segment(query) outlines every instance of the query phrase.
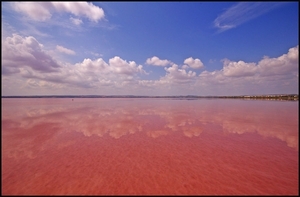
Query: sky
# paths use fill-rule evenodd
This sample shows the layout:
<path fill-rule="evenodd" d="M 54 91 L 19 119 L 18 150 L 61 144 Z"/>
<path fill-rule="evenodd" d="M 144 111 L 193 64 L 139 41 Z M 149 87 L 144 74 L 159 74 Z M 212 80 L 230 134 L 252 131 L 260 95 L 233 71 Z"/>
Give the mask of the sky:
<path fill-rule="evenodd" d="M 203 96 L 279 94 L 298 94 L 299 84 L 299 18 L 299 2 L 108 2 L 2 2 L 1 36 L 2 50 L 1 62 L 2 96 L 55 95 L 132 95 L 155 96 L 194 95 Z"/>

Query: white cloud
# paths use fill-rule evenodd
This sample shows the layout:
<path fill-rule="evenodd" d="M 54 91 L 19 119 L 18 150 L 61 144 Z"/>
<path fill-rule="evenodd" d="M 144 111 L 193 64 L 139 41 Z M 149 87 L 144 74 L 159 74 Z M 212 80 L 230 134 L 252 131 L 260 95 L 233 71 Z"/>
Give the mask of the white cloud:
<path fill-rule="evenodd" d="M 178 67 L 179 66 L 175 64 L 171 66 L 173 67 L 164 68 L 167 72 L 166 76 L 163 78 L 165 79 L 178 82 L 187 82 L 191 79 L 193 79 L 196 75 L 196 73 L 191 71 L 187 72 L 183 69 L 179 69 Z"/>
<path fill-rule="evenodd" d="M 180 95 L 186 94 L 201 95 L 229 95 L 259 93 L 294 93 L 298 91 L 299 69 L 299 55 L 298 46 L 289 49 L 287 53 L 275 58 L 265 57 L 257 63 L 251 62 L 223 60 L 223 69 L 212 71 L 203 71 L 197 76 L 196 72 L 187 70 L 187 65 L 179 66 L 173 63 L 171 67 L 164 67 L 165 75 L 156 80 L 142 78 L 144 74 L 148 74 L 143 68 L 143 66 L 138 64 L 134 61 L 127 61 L 118 56 L 111 58 L 107 61 L 101 58 L 95 59 L 91 59 L 87 58 L 80 62 L 75 64 L 71 64 L 66 62 L 60 62 L 55 58 L 32 36 L 24 37 L 14 34 L 10 37 L 6 37 L 2 42 L 2 91 L 3 95 L 12 94 L 16 95 L 25 94 L 36 94 L 36 92 L 47 94 L 65 94 L 71 92 L 79 94 L 87 93 L 88 94 L 125 94 Z M 192 66 L 195 60 L 189 57 L 185 62 Z M 58 45 L 57 50 L 64 52 L 71 52 Z"/>
<path fill-rule="evenodd" d="M 297 47 L 290 48 L 287 54 L 283 54 L 283 55 L 277 58 L 273 58 L 265 57 L 258 63 L 258 66 L 260 73 L 261 76 L 268 76 L 281 75 L 285 75 L 291 73 L 298 74 L 299 70 L 299 46 L 295 46 Z"/>
<path fill-rule="evenodd" d="M 201 60 L 196 58 L 197 59 L 193 59 L 191 56 L 190 58 L 188 58 L 184 60 L 184 64 L 186 64 L 192 68 L 195 69 L 199 69 L 204 67 L 204 66 Z"/>
<path fill-rule="evenodd" d="M 180 68 L 184 69 L 188 69 L 190 67 L 187 65 L 182 65 L 182 67 Z"/>
<path fill-rule="evenodd" d="M 76 54 L 75 51 L 71 50 L 59 45 L 57 45 L 56 48 L 56 50 L 62 53 L 63 53 L 70 55 L 75 55 Z"/>
<path fill-rule="evenodd" d="M 133 60 L 128 62 L 116 56 L 116 57 L 110 59 L 108 64 L 101 58 L 94 60 L 89 59 L 85 59 L 80 63 L 73 65 L 64 65 L 60 70 L 60 72 L 54 73 L 38 73 L 33 70 L 29 68 L 21 68 L 21 76 L 26 78 L 44 81 L 48 83 L 62 84 L 64 88 L 68 86 L 73 87 L 86 88 L 99 88 L 105 86 L 122 87 L 135 82 L 137 74 L 146 74 L 141 65 L 137 65 Z"/>
<path fill-rule="evenodd" d="M 86 2 L 13 2 L 12 5 L 14 9 L 18 12 L 20 12 L 33 20 L 38 21 L 44 21 L 49 20 L 52 16 L 53 12 L 63 12 L 70 13 L 78 17 L 85 17 L 92 21 L 97 22 L 103 18 L 104 18 L 104 13 L 103 9 L 90 3 Z M 80 23 L 79 19 L 74 23 Z"/>
<path fill-rule="evenodd" d="M 290 48 L 287 54 L 284 54 L 276 58 L 270 58 L 265 56 L 262 60 L 257 63 L 247 63 L 243 61 L 239 61 L 237 62 L 226 59 L 223 60 L 223 69 L 217 72 L 221 73 L 224 77 L 242 77 L 253 76 L 255 75 L 259 77 L 263 77 L 268 76 L 273 77 L 277 75 L 296 75 L 298 73 L 299 65 L 298 66 L 299 61 L 299 57 L 298 46 Z M 217 71 L 211 72 L 204 71 L 199 75 L 203 76 L 209 73 L 214 73 Z"/>
<path fill-rule="evenodd" d="M 79 25 L 83 23 L 83 21 L 77 18 L 70 17 L 71 22 L 76 25 Z"/>
<path fill-rule="evenodd" d="M 13 2 L 12 5 L 15 10 L 15 11 L 20 12 L 26 15 L 30 18 L 37 21 L 45 21 L 51 18 L 52 14 L 51 13 L 51 9 L 53 9 L 52 3 L 50 2 Z"/>
<path fill-rule="evenodd" d="M 109 62 L 110 65 L 113 72 L 122 74 L 126 74 L 130 75 L 134 73 L 142 73 L 146 74 L 146 72 L 142 69 L 142 65 L 137 65 L 134 61 L 130 61 L 128 62 L 125 60 L 124 60 L 117 56 L 114 56 L 116 57 L 110 59 Z"/>
<path fill-rule="evenodd" d="M 9 82 L 9 75 L 11 81 L 18 77 L 27 81 L 19 85 L 34 88 L 54 87 L 67 88 L 65 87 L 82 88 L 99 88 L 105 86 L 121 87 L 135 83 L 139 74 L 148 74 L 143 70 L 142 65 L 137 64 L 133 61 L 127 61 L 117 56 L 110 59 L 107 64 L 101 57 L 95 60 L 85 59 L 80 63 L 74 64 L 62 63 L 58 64 L 56 60 L 43 50 L 43 46 L 33 37 L 23 37 L 13 33 L 13 36 L 5 39 L 3 43 L 2 70 L 2 76 L 7 76 L 5 80 Z M 57 50 L 66 53 L 73 54 L 71 50 L 65 48 L 58 45 Z"/>
<path fill-rule="evenodd" d="M 153 56 L 152 58 L 148 58 L 146 61 L 146 64 L 157 66 L 165 66 L 173 64 L 171 61 L 167 60 L 162 60 L 157 57 L 158 56 Z"/>
<path fill-rule="evenodd" d="M 170 67 L 165 67 L 166 75 L 162 77 L 158 80 L 143 80 L 139 81 L 140 84 L 144 86 L 153 87 L 158 87 L 162 85 L 176 85 L 192 83 L 196 78 L 196 73 L 191 71 L 187 71 L 183 69 L 179 69 L 178 66 L 179 65 L 174 64 Z"/>
<path fill-rule="evenodd" d="M 229 29 L 234 28 L 250 20 L 258 17 L 268 12 L 282 4 L 282 3 L 260 2 L 242 2 L 236 4 L 228 9 L 214 20 L 214 27 L 219 28 L 219 32 L 225 31 Z"/>
<path fill-rule="evenodd" d="M 258 69 L 255 63 L 245 63 L 244 61 L 232 62 L 229 60 L 225 60 L 223 61 L 224 65 L 223 68 L 223 72 L 224 76 L 233 77 L 239 77 L 252 76 L 257 73 L 257 69 Z"/>
<path fill-rule="evenodd" d="M 12 71 L 13 68 L 18 68 L 26 66 L 31 68 L 34 70 L 41 72 L 55 72 L 61 67 L 47 52 L 43 50 L 43 45 L 38 42 L 35 38 L 31 36 L 27 37 L 22 37 L 16 34 L 13 34 L 12 37 L 7 37 L 4 41 L 2 45 L 2 69 L 4 68 L 8 70 Z"/>
<path fill-rule="evenodd" d="M 276 58 L 265 57 L 257 63 L 247 63 L 243 61 L 239 61 L 237 62 L 228 60 L 228 59 L 223 60 L 223 69 L 210 72 L 208 71 L 203 71 L 199 76 L 196 83 L 197 85 L 205 87 L 218 87 L 218 89 L 227 89 L 231 91 L 236 91 L 235 95 L 236 94 L 242 94 L 251 91 L 259 92 L 261 94 L 276 93 L 295 92 L 298 88 L 299 59 L 298 45 L 297 47 L 290 48 L 287 54 L 284 54 Z"/>
<path fill-rule="evenodd" d="M 91 3 L 85 2 L 53 2 L 54 7 L 58 10 L 61 11 L 69 12 L 75 15 L 76 16 L 86 16 L 90 20 L 96 22 L 104 17 L 104 13 L 103 9 L 96 6 Z"/>

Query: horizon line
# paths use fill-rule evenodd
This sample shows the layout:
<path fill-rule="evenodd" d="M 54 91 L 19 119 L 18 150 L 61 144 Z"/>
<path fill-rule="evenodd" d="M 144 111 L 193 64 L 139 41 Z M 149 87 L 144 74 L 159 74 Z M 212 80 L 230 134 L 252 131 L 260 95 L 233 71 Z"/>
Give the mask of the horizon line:
<path fill-rule="evenodd" d="M 253 94 L 235 95 L 208 95 L 204 96 L 196 95 L 166 95 L 162 96 L 154 95 L 148 96 L 150 95 L 129 95 L 131 94 L 125 95 L 97 95 L 93 94 L 87 95 L 79 95 L 81 94 L 75 95 L 7 95 L 5 96 L 1 95 L 2 99 L 4 97 L 92 97 L 90 96 L 95 97 L 95 96 L 102 97 L 138 97 L 232 97 L 251 96 L 286 96 L 290 95 L 297 96 L 300 94 L 296 93 L 291 93 L 287 94 L 286 93 L 282 94 Z"/>

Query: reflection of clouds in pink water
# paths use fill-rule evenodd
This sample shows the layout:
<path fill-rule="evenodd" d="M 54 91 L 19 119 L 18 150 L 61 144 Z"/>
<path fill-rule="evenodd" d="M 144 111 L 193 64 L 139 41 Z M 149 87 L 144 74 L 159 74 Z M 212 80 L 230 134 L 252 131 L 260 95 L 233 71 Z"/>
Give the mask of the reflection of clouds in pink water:
<path fill-rule="evenodd" d="M 298 150 L 298 103 L 292 102 L 251 101 L 233 100 L 196 100 L 192 101 L 176 100 L 148 99 L 75 99 L 73 103 L 68 99 L 38 99 L 33 102 L 29 99 L 18 100 L 2 99 L 2 151 L 3 169 L 2 178 L 4 194 L 132 194 L 272 194 L 297 194 L 298 179 L 297 174 L 298 158 L 296 154 Z"/>
<path fill-rule="evenodd" d="M 153 131 L 148 131 L 147 134 L 149 137 L 156 138 L 160 136 L 165 136 L 169 134 L 169 131 L 165 130 L 151 130 Z"/>
<path fill-rule="evenodd" d="M 3 142 L 2 148 L 8 151 L 2 152 L 2 153 L 7 155 L 10 158 L 21 159 L 25 157 L 33 159 L 41 152 L 46 149 L 48 145 L 53 139 L 57 133 L 57 129 L 58 129 L 55 125 L 47 123 L 42 124 L 32 125 L 32 127 L 28 129 L 27 128 L 23 129 L 19 127 L 11 127 L 8 129 L 2 128 L 2 132 L 8 132 L 6 133 L 2 133 L 2 137 L 9 140 L 10 143 Z M 17 133 L 17 137 L 15 136 Z M 38 136 L 37 133 L 35 133 L 38 132 Z"/>
<path fill-rule="evenodd" d="M 199 136 L 202 132 L 202 128 L 197 127 L 193 127 L 191 128 L 187 128 L 183 129 L 183 131 L 184 135 L 188 137 Z"/>
<path fill-rule="evenodd" d="M 223 132 L 239 134 L 256 132 L 262 136 L 267 137 L 275 137 L 286 142 L 288 146 L 298 149 L 298 134 L 297 130 L 298 123 L 294 103 L 288 103 L 265 101 L 226 101 L 223 106 L 222 101 L 215 102 L 207 100 L 193 101 L 180 101 L 172 100 L 164 101 L 160 100 L 147 102 L 140 100 L 136 102 L 130 102 L 129 100 L 113 101 L 102 99 L 95 100 L 91 99 L 86 101 L 82 98 L 77 104 L 66 99 L 59 102 L 52 102 L 50 106 L 45 102 L 35 101 L 39 104 L 30 105 L 24 101 L 27 104 L 19 106 L 19 113 L 16 113 L 16 109 L 11 111 L 3 104 L 5 114 L 2 118 L 3 129 L 30 129 L 39 124 L 55 124 L 58 132 L 68 132 L 72 131 L 81 132 L 86 136 L 97 136 L 101 137 L 106 134 L 117 139 L 125 135 L 132 134 L 143 131 L 149 136 L 156 138 L 161 135 L 166 135 L 171 132 L 182 132 L 186 137 L 199 136 L 205 129 L 204 125 L 208 123 L 218 124 L 223 127 Z"/>

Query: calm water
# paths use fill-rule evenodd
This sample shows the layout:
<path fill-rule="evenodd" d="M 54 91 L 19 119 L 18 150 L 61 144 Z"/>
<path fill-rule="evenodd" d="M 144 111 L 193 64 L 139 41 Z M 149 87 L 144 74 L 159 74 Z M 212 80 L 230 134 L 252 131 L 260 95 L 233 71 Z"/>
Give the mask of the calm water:
<path fill-rule="evenodd" d="M 159 194 L 192 194 L 196 195 L 207 194 L 299 194 L 299 140 L 298 102 L 286 101 L 230 100 L 217 99 L 185 100 L 151 99 L 76 99 L 43 99 L 2 99 L 2 194 Z"/>

